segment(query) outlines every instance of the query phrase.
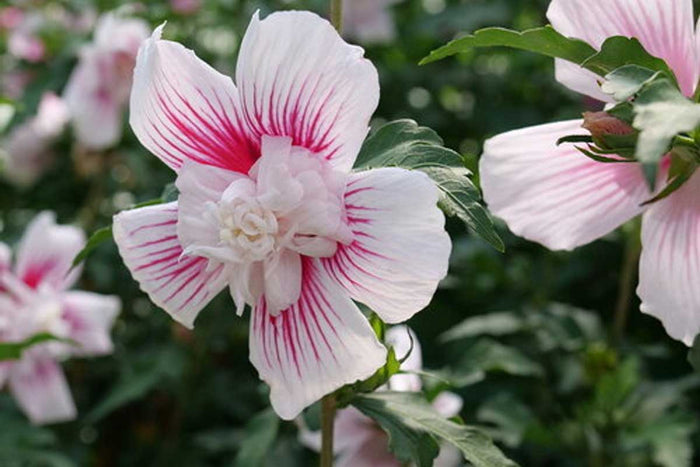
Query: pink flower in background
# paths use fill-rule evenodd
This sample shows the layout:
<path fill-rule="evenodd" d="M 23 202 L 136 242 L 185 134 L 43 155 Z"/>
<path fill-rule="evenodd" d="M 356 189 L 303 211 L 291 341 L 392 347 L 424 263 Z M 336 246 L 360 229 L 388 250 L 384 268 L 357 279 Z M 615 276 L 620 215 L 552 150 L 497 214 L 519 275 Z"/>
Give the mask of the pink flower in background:
<path fill-rule="evenodd" d="M 334 466 L 339 467 L 369 466 L 378 467 L 399 467 L 403 465 L 389 450 L 389 437 L 377 423 L 352 406 L 338 411 L 335 421 L 334 432 L 334 448 L 337 456 Z M 409 373 L 422 370 L 422 358 L 420 345 L 413 331 L 405 326 L 395 326 L 386 332 L 386 343 L 394 347 L 398 359 L 411 352 L 410 356 L 401 364 L 401 370 L 408 373 L 400 373 L 391 377 L 386 386 L 378 390 L 421 392 L 422 384 L 418 375 Z M 445 418 L 450 418 L 458 415 L 462 407 L 462 399 L 456 394 L 449 392 L 441 392 L 433 402 L 433 408 Z M 433 463 L 434 467 L 448 467 L 462 465 L 462 457 L 458 449 L 445 443 L 441 448 L 440 453 Z M 321 445 L 321 432 L 312 432 L 302 426 L 299 436 L 301 443 L 320 453 Z M 411 337 L 413 346 L 411 350 Z"/>
<path fill-rule="evenodd" d="M 179 14 L 186 15 L 194 14 L 200 9 L 202 4 L 202 0 L 170 0 L 170 5 L 173 11 Z"/>
<path fill-rule="evenodd" d="M 54 341 L 38 344 L 24 351 L 21 360 L 0 362 L 0 385 L 6 385 L 22 409 L 33 423 L 39 424 L 65 421 L 75 418 L 76 410 L 64 375 L 58 362 L 73 356 L 94 356 L 112 353 L 112 344 L 109 332 L 121 307 L 119 298 L 80 291 L 68 291 L 80 275 L 78 269 L 69 272 L 73 258 L 84 247 L 85 237 L 81 230 L 74 227 L 56 225 L 54 214 L 44 211 L 31 222 L 18 246 L 12 268 L 10 248 L 0 241 L 0 342 L 21 342 L 39 333 L 49 333 L 56 337 L 70 339 L 74 344 Z"/>
<path fill-rule="evenodd" d="M 26 13 L 19 9 L 11 7 L 7 7 L 0 11 L 0 21 L 3 27 L 9 31 L 7 42 L 8 51 L 15 57 L 34 63 L 44 60 L 46 53 L 46 46 L 38 34 L 46 21 L 40 13 Z"/>
<path fill-rule="evenodd" d="M 486 142 L 480 165 L 484 197 L 494 215 L 504 219 L 514 233 L 556 250 L 569 250 L 602 237 L 632 218 L 643 213 L 642 243 L 643 249 L 640 264 L 640 282 L 637 292 L 642 301 L 641 310 L 660 319 L 670 336 L 689 345 L 700 331 L 700 293 L 695 285 L 700 279 L 700 207 L 700 172 L 695 174 L 682 188 L 666 198 L 647 207 L 640 205 L 652 197 L 639 164 L 599 163 L 584 156 L 571 144 L 555 145 L 562 136 L 585 133 L 580 119 L 527 128 L 499 135 Z M 673 70 L 684 93 L 691 97 L 700 76 L 700 39 L 693 27 L 693 4 L 691 0 L 650 0 L 642 2 L 623 0 L 553 0 L 547 15 L 554 28 L 566 36 L 579 38 L 598 48 L 607 37 L 618 35 L 636 37 L 650 53 L 665 60 Z M 569 62 L 557 61 L 556 78 L 570 89 L 610 102 L 610 97 L 602 93 L 594 75 Z"/>
<path fill-rule="evenodd" d="M 354 173 L 350 172 L 368 130 L 368 123 L 379 99 L 378 73 L 360 48 L 346 44 L 328 22 L 309 12 L 274 13 L 262 21 L 254 15 L 240 47 L 235 83 L 209 66 L 180 44 L 160 39 L 162 27 L 143 45 L 138 57 L 131 100 L 130 124 L 142 143 L 177 173 L 178 201 L 124 212 L 114 218 L 115 239 L 125 263 L 150 298 L 183 325 L 191 327 L 198 313 L 217 294 L 228 287 L 239 313 L 251 305 L 250 358 L 263 380 L 271 386 L 271 402 L 278 415 L 292 420 L 308 405 L 343 385 L 371 376 L 385 361 L 387 352 L 352 299 L 365 303 L 387 322 L 403 322 L 428 304 L 440 280 L 445 276 L 451 244 L 444 227 L 444 216 L 437 207 L 438 189 L 423 173 L 391 168 Z"/>
<path fill-rule="evenodd" d="M 52 92 L 47 92 L 43 96 L 38 109 L 37 115 L 14 128 L 0 148 L 0 157 L 2 164 L 0 171 L 3 177 L 15 185 L 25 187 L 34 183 L 49 167 L 54 159 L 50 147 L 63 131 L 69 119 L 68 111 L 64 102 Z"/>
<path fill-rule="evenodd" d="M 364 44 L 381 43 L 391 42 L 395 38 L 396 32 L 394 20 L 390 11 L 390 7 L 403 0 L 344 0 L 343 5 L 343 30 L 344 34 Z"/>
<path fill-rule="evenodd" d="M 69 107 L 77 140 L 88 149 L 99 150 L 107 148 L 118 142 L 121 137 L 123 124 L 123 117 L 131 88 L 133 69 L 137 52 L 140 45 L 149 35 L 149 27 L 143 20 L 120 17 L 110 12 L 99 19 L 95 31 L 93 43 L 87 46 L 81 51 L 79 63 L 71 75 L 63 95 Z"/>

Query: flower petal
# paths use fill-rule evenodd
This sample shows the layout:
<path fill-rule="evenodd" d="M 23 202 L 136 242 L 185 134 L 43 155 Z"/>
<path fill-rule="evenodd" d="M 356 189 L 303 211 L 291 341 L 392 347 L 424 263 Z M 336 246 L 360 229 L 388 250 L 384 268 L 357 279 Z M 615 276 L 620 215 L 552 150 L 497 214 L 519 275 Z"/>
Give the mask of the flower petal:
<path fill-rule="evenodd" d="M 538 242 L 553 250 L 569 250 L 602 237 L 642 211 L 640 204 L 651 197 L 641 169 L 637 164 L 596 162 L 582 154 L 571 144 L 556 145 L 556 141 L 563 136 L 587 133 L 581 127 L 582 121 L 577 120 L 531 127 L 502 134 L 486 141 L 480 165 L 480 177 L 485 200 L 493 214 L 505 220 L 512 232 L 529 240 Z"/>
<path fill-rule="evenodd" d="M 183 255 L 183 249 L 178 239 L 176 228 L 178 216 L 178 206 L 176 201 L 171 203 L 124 211 L 115 216 L 113 225 L 114 237 L 123 260 L 135 279 L 139 282 L 141 289 L 149 295 L 150 299 L 186 327 L 191 328 L 197 315 L 206 304 L 225 287 L 226 277 L 223 264 L 211 263 L 205 258 Z"/>
<path fill-rule="evenodd" d="M 160 39 L 163 26 L 159 26 L 142 46 L 138 54 L 130 103 L 130 124 L 141 143 L 177 172 L 186 159 L 243 173 L 247 173 L 257 157 L 259 146 L 247 139 L 245 127 L 239 117 L 239 100 L 237 90 L 230 78 L 221 74 L 201 60 L 190 50 L 177 43 Z"/>
<path fill-rule="evenodd" d="M 19 279 L 32 288 L 37 288 L 41 285 L 46 285 L 56 290 L 60 290 L 70 287 L 80 274 L 79 267 L 69 273 L 73 260 L 86 243 L 85 235 L 81 229 L 71 226 L 56 225 L 54 213 L 46 211 L 37 215 L 28 226 L 17 250 L 16 273 Z"/>
<path fill-rule="evenodd" d="M 264 292 L 267 310 L 270 314 L 275 315 L 280 311 L 288 308 L 298 301 L 301 291 L 301 277 L 302 269 L 301 256 L 294 251 L 288 249 L 284 249 L 270 260 L 266 261 L 264 267 Z"/>
<path fill-rule="evenodd" d="M 339 286 L 325 273 L 316 260 L 306 259 L 303 264 L 303 279 L 301 295 L 298 303 L 274 317 L 267 310 L 264 298 L 254 309 L 251 320 L 250 358 L 260 375 L 271 387 L 271 402 L 274 409 L 283 419 L 291 420 L 312 403 L 346 384 L 369 377 L 386 362 L 386 349 L 379 342 L 365 317 Z"/>
<path fill-rule="evenodd" d="M 121 302 L 118 297 L 80 291 L 70 291 L 63 295 L 63 320 L 70 325 L 69 337 L 79 345 L 71 347 L 72 353 L 76 355 L 104 355 L 113 352 L 113 347 L 110 332 L 115 320 L 121 309 Z"/>
<path fill-rule="evenodd" d="M 694 21 L 692 0 L 648 0 L 637 2 L 626 0 L 553 0 L 546 15 L 554 28 L 565 36 L 584 40 L 598 49 L 607 37 L 619 35 L 637 38 L 649 53 L 666 61 L 677 76 L 681 88 L 686 95 L 692 95 L 698 79 L 698 72 L 694 44 Z M 559 81 L 574 90 L 580 90 L 580 81 Z"/>
<path fill-rule="evenodd" d="M 264 135 L 292 137 L 294 146 L 302 146 L 329 159 L 340 169 L 350 170 L 368 131 L 368 124 L 380 98 L 377 72 L 372 63 L 363 58 L 363 49 L 345 43 L 330 24 L 313 13 L 295 11 L 274 13 L 262 20 L 255 14 L 243 39 L 237 66 L 236 79 L 242 98 L 245 118 L 258 140 Z"/>
<path fill-rule="evenodd" d="M 414 332 L 408 326 L 402 325 L 392 327 L 386 332 L 385 339 L 386 343 L 394 348 L 397 359 L 405 359 L 400 367 L 403 372 L 422 371 L 422 353 L 420 344 Z M 391 377 L 387 383 L 389 390 L 395 391 L 418 392 L 422 389 L 422 383 L 420 377 L 414 373 L 400 373 Z"/>
<path fill-rule="evenodd" d="M 67 383 L 63 371 L 55 361 L 48 359 L 42 359 L 26 358 L 20 362 L 12 366 L 9 377 L 9 387 L 13 396 L 33 424 L 47 424 L 68 421 L 76 418 L 77 412 Z"/>
<path fill-rule="evenodd" d="M 405 321 L 429 304 L 439 282 L 446 276 L 451 246 L 450 238 L 444 229 L 444 216 L 437 206 L 439 190 L 424 173 L 396 168 L 383 168 L 350 175 L 345 200 L 349 228 L 354 232 L 354 240 L 348 245 L 339 245 L 335 256 L 321 260 L 329 273 L 348 290 L 352 298 L 366 304 L 386 322 L 395 323 Z"/>
<path fill-rule="evenodd" d="M 667 198 L 653 204 L 643 217 L 642 232 L 642 242 L 643 248 L 640 263 L 640 281 L 637 292 L 642 302 L 641 311 L 660 319 L 669 335 L 691 346 L 696 335 L 700 333 L 700 292 L 697 287 L 700 276 L 700 213 L 697 202 L 700 192 L 700 174 L 696 173 L 686 184 Z"/>

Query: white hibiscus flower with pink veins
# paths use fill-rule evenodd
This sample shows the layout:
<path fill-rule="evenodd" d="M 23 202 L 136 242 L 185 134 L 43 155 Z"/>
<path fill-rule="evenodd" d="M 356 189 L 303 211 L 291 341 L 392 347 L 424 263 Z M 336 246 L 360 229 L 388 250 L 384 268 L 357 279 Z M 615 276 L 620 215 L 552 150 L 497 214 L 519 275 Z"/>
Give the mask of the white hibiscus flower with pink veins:
<path fill-rule="evenodd" d="M 405 464 L 401 462 L 389 451 L 389 437 L 376 422 L 352 406 L 338 411 L 334 424 L 334 448 L 336 456 L 335 467 L 369 466 L 378 467 L 400 467 Z M 402 373 L 392 376 L 384 387 L 378 390 L 385 390 L 407 392 L 419 392 L 423 388 L 420 378 L 415 372 L 422 370 L 422 354 L 420 345 L 415 334 L 406 326 L 396 326 L 386 331 L 386 343 L 393 346 L 398 359 L 408 355 L 401 365 Z M 434 409 L 446 418 L 457 416 L 461 410 L 463 403 L 462 398 L 452 392 L 443 391 L 432 402 Z M 434 460 L 433 467 L 451 467 L 462 465 L 462 456 L 457 448 L 448 444 L 441 445 L 439 456 Z M 321 452 L 321 433 L 308 430 L 302 425 L 299 434 L 300 441 L 310 449 Z"/>
<path fill-rule="evenodd" d="M 145 21 L 138 19 L 121 17 L 114 13 L 107 13 L 100 18 L 96 26 L 93 42 L 81 50 L 79 62 L 69 79 L 64 95 L 71 112 L 72 122 L 77 140 L 88 149 L 101 150 L 110 147 L 119 141 L 122 133 L 124 112 L 129 98 L 136 55 L 140 45 L 150 35 L 150 29 Z"/>
<path fill-rule="evenodd" d="M 35 116 L 16 126 L 0 144 L 0 172 L 5 179 L 17 186 L 24 187 L 31 185 L 48 169 L 53 161 L 52 145 L 61 134 L 69 120 L 67 105 L 54 92 L 46 92 L 43 96 Z"/>
<path fill-rule="evenodd" d="M 69 339 L 71 343 L 60 341 L 49 341 L 37 344 L 24 351 L 20 360 L 0 362 L 0 386 L 8 385 L 10 391 L 22 409 L 33 423 L 40 424 L 66 421 L 76 418 L 76 409 L 67 382 L 60 365 L 60 361 L 73 357 L 106 355 L 112 352 L 112 343 L 109 332 L 122 306 L 118 298 L 89 292 L 68 290 L 78 279 L 80 272 L 78 268 L 70 270 L 73 259 L 85 244 L 84 233 L 76 227 L 56 225 L 54 214 L 44 211 L 31 222 L 17 248 L 13 267 L 10 248 L 0 241 L 0 342 L 21 342 L 37 334 L 48 333 L 58 338 Z"/>
<path fill-rule="evenodd" d="M 635 216 L 642 214 L 642 252 L 640 264 L 640 281 L 637 292 L 642 301 L 641 310 L 660 319 L 669 335 L 689 345 L 700 331 L 700 291 L 694 284 L 700 280 L 700 172 L 696 173 L 683 187 L 665 199 L 647 206 L 641 206 L 651 195 L 639 164 L 599 163 L 581 154 L 573 144 L 555 145 L 562 136 L 587 133 L 581 128 L 582 120 L 573 120 L 522 129 L 499 135 L 486 142 L 480 165 L 481 181 L 485 199 L 491 211 L 506 222 L 514 233 L 556 250 L 569 250 L 604 236 Z M 553 0 L 548 11 L 548 17 L 553 27 L 565 36 L 581 39 L 598 48 L 607 37 L 618 35 L 637 38 L 649 53 L 665 60 L 674 72 L 685 96 L 693 96 L 700 73 L 700 40 L 693 27 L 693 4 L 691 0 L 604 0 Z M 556 79 L 571 89 L 607 102 L 612 99 L 601 92 L 597 76 L 571 63 L 556 61 Z"/>
<path fill-rule="evenodd" d="M 347 383 L 369 377 L 385 363 L 387 353 L 353 299 L 365 303 L 388 323 L 405 321 L 429 303 L 438 283 L 446 274 L 451 242 L 444 228 L 444 216 L 437 206 L 438 190 L 425 174 L 392 167 L 355 173 L 350 171 L 368 130 L 368 123 L 380 97 L 377 73 L 360 48 L 346 44 L 328 22 L 309 12 L 274 13 L 261 21 L 255 13 L 241 45 L 235 82 L 214 70 L 178 43 L 161 40 L 161 26 L 139 51 L 131 100 L 130 124 L 143 144 L 176 172 L 179 201 L 120 213 L 114 220 L 115 238 L 125 263 L 150 298 L 183 325 L 191 327 L 199 311 L 221 290 L 228 288 L 240 315 L 246 304 L 251 305 L 250 358 L 263 380 L 271 386 L 271 402 L 277 414 L 291 420 L 308 405 Z"/>

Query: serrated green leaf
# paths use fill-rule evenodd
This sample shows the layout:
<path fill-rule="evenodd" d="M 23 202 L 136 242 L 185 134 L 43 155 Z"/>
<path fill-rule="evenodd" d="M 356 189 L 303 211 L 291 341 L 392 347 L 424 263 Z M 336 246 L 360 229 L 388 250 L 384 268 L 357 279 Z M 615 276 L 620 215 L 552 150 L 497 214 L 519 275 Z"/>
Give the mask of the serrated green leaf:
<path fill-rule="evenodd" d="M 253 467 L 262 466 L 267 455 L 273 446 L 278 433 L 280 422 L 279 418 L 271 408 L 263 411 L 254 416 L 245 426 L 245 435 L 240 444 L 240 449 L 236 456 L 235 467 Z"/>
<path fill-rule="evenodd" d="M 680 133 L 693 131 L 696 127 L 700 126 L 700 105 L 693 102 L 685 97 L 669 79 L 661 77 L 646 84 L 638 94 L 634 104 L 634 110 L 635 114 L 634 125 L 640 132 L 636 152 L 636 158 L 643 165 L 649 185 L 654 188 L 660 160 L 669 150 L 673 139 Z"/>
<path fill-rule="evenodd" d="M 29 348 L 35 345 L 51 341 L 56 341 L 68 343 L 72 343 L 74 341 L 57 337 L 49 333 L 39 333 L 19 342 L 4 342 L 0 343 L 0 361 L 13 360 L 21 359 L 23 352 Z"/>
<path fill-rule="evenodd" d="M 615 36 L 606 39 L 601 46 L 600 51 L 589 57 L 584 62 L 578 62 L 581 66 L 601 76 L 606 76 L 618 69 L 626 66 L 633 65 L 650 70 L 653 72 L 660 72 L 664 73 L 675 82 L 675 75 L 663 60 L 649 54 L 636 38 L 630 38 L 622 36 Z"/>
<path fill-rule="evenodd" d="M 455 364 L 456 369 L 452 378 L 453 384 L 458 387 L 468 385 L 478 381 L 478 376 L 488 372 L 501 372 L 516 376 L 533 377 L 540 377 L 543 373 L 543 369 L 539 364 L 514 347 L 510 347 L 488 338 L 482 338 L 463 349 L 459 363 Z"/>
<path fill-rule="evenodd" d="M 423 171 L 436 183 L 443 196 L 439 204 L 447 214 L 459 218 L 475 233 L 499 251 L 504 251 L 504 245 L 494 228 L 493 223 L 484 207 L 480 203 L 480 193 L 468 177 L 472 174 L 465 167 L 461 156 L 453 150 L 444 147 L 441 138 L 431 129 L 419 126 L 413 120 L 397 120 L 381 127 L 365 141 L 355 164 L 355 169 L 367 169 L 390 166 Z"/>
<path fill-rule="evenodd" d="M 564 37 L 550 26 L 545 26 L 521 32 L 500 28 L 487 28 L 479 30 L 472 34 L 455 40 L 433 51 L 419 63 L 422 65 L 433 62 L 454 54 L 467 51 L 473 48 L 482 47 L 504 46 L 533 52 L 555 58 L 559 58 L 576 63 L 581 63 L 596 53 L 596 49 L 581 40 Z"/>
<path fill-rule="evenodd" d="M 476 467 L 514 467 L 515 463 L 506 458 L 503 454 L 483 432 L 473 427 L 460 424 L 442 417 L 427 403 L 420 394 L 403 392 L 377 392 L 372 394 L 357 396 L 352 404 L 366 415 L 373 419 L 386 431 L 390 438 L 390 450 L 403 462 L 415 462 L 418 466 L 432 465 L 432 459 L 437 455 L 438 446 L 434 438 L 439 438 L 457 447 L 468 461 Z"/>
<path fill-rule="evenodd" d="M 659 76 L 661 72 L 652 70 L 636 65 L 626 65 L 614 70 L 605 76 L 605 80 L 601 85 L 601 90 L 605 93 L 611 95 L 616 101 L 621 102 L 626 101 L 638 93 L 642 87 Z"/>

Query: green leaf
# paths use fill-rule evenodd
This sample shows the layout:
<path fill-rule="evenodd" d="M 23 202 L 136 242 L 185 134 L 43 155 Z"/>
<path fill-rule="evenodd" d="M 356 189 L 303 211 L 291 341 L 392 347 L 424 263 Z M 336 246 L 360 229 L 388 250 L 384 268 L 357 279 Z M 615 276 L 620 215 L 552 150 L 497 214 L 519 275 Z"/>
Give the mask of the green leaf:
<path fill-rule="evenodd" d="M 575 63 L 581 63 L 596 53 L 595 49 L 588 44 L 580 40 L 565 37 L 556 31 L 550 26 L 545 26 L 521 32 L 500 28 L 487 28 L 477 31 L 473 34 L 455 40 L 433 51 L 419 63 L 422 65 L 433 62 L 454 54 L 467 51 L 473 48 L 480 47 L 502 46 L 524 50 L 556 58 L 560 58 Z"/>
<path fill-rule="evenodd" d="M 277 437 L 280 423 L 279 418 L 271 408 L 259 413 L 248 422 L 245 427 L 245 435 L 240 445 L 240 449 L 237 454 L 235 462 L 235 467 L 251 467 L 262 466 L 267 455 L 271 450 Z"/>
<path fill-rule="evenodd" d="M 413 120 L 399 120 L 386 124 L 380 128 L 365 141 L 355 164 L 355 169 L 366 169 L 390 166 L 422 171 L 431 177 L 441 191 L 443 196 L 440 205 L 448 215 L 458 217 L 475 233 L 499 251 L 504 251 L 504 244 L 496 232 L 492 222 L 484 207 L 480 203 L 480 193 L 469 178 L 471 174 L 464 166 L 462 157 L 457 153 L 443 146 L 442 139 L 431 129 L 419 126 Z"/>
<path fill-rule="evenodd" d="M 607 76 L 615 70 L 626 66 L 633 65 L 651 70 L 653 72 L 662 72 L 675 81 L 675 75 L 663 60 L 653 56 L 648 53 L 636 38 L 629 38 L 621 36 L 614 36 L 605 40 L 599 51 L 582 62 L 577 62 L 583 67 L 601 76 Z"/>
<path fill-rule="evenodd" d="M 634 104 L 634 110 L 635 114 L 634 125 L 640 132 L 636 152 L 636 157 L 644 167 L 649 185 L 653 188 L 656 182 L 656 177 L 660 160 L 669 150 L 673 140 L 679 133 L 690 132 L 700 125 L 700 105 L 693 102 L 685 97 L 668 78 L 660 77 L 645 85 L 638 94 Z"/>
<path fill-rule="evenodd" d="M 493 435 L 509 446 L 516 447 L 522 442 L 523 437 L 529 426 L 536 422 L 535 417 L 529 407 L 518 400 L 511 393 L 499 393 L 488 399 L 478 410 L 476 416 L 480 421 L 491 423 L 498 428 Z"/>
<path fill-rule="evenodd" d="M 356 394 L 371 393 L 381 386 L 385 385 L 392 376 L 399 373 L 401 362 L 397 359 L 395 351 L 392 346 L 388 351 L 386 364 L 378 369 L 370 378 L 353 384 L 347 385 L 337 391 L 336 395 L 338 407 L 343 407 L 350 403 L 352 399 Z"/>
<path fill-rule="evenodd" d="M 97 230 L 91 235 L 86 244 L 73 260 L 71 268 L 74 268 L 87 258 L 98 246 L 107 241 L 112 239 L 113 234 L 112 230 L 112 226 L 107 226 Z"/>
<path fill-rule="evenodd" d="M 434 438 L 439 438 L 457 447 L 471 464 L 477 467 L 511 467 L 517 465 L 508 459 L 503 454 L 483 432 L 473 427 L 460 424 L 442 417 L 418 393 L 398 392 L 381 392 L 359 396 L 353 402 L 354 406 L 379 424 L 390 437 L 390 449 L 401 462 L 414 462 L 419 466 L 429 466 L 439 450 Z"/>
<path fill-rule="evenodd" d="M 447 342 L 460 339 L 467 338 L 476 337 L 484 335 L 501 336 L 515 333 L 523 330 L 526 326 L 525 320 L 520 316 L 512 312 L 496 312 L 468 318 L 441 335 L 439 339 L 443 342 Z"/>
<path fill-rule="evenodd" d="M 503 345 L 496 341 L 488 338 L 482 338 L 465 348 L 462 352 L 462 356 L 456 367 L 455 373 L 452 379 L 455 386 L 463 386 L 477 382 L 485 372 L 501 372 L 516 376 L 537 377 L 543 375 L 543 369 L 539 364 L 528 357 L 516 348 Z"/>
<path fill-rule="evenodd" d="M 697 373 L 700 373 L 700 333 L 695 338 L 692 346 L 688 352 L 687 359 L 693 368 Z"/>
<path fill-rule="evenodd" d="M 636 65 L 626 65 L 614 70 L 605 76 L 605 80 L 601 85 L 601 90 L 605 93 L 610 95 L 618 102 L 626 101 L 638 93 L 642 87 L 656 78 L 660 75 L 660 71 L 655 71 Z"/>
<path fill-rule="evenodd" d="M 10 103 L 0 101 L 0 134 L 5 130 L 11 121 L 15 113 L 15 107 Z"/>
<path fill-rule="evenodd" d="M 0 343 L 0 361 L 13 360 L 21 359 L 23 352 L 29 348 L 35 345 L 50 341 L 56 341 L 68 343 L 72 343 L 73 341 L 57 337 L 49 333 L 39 333 L 19 342 L 6 342 Z"/>
<path fill-rule="evenodd" d="M 94 423 L 121 407 L 143 397 L 162 383 L 164 379 L 170 378 L 174 380 L 178 379 L 183 370 L 182 357 L 175 351 L 170 348 L 152 353 L 143 354 L 141 359 L 133 362 L 131 366 L 125 369 L 116 384 L 113 385 L 109 393 L 104 398 L 85 418 L 85 423 Z"/>

